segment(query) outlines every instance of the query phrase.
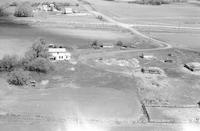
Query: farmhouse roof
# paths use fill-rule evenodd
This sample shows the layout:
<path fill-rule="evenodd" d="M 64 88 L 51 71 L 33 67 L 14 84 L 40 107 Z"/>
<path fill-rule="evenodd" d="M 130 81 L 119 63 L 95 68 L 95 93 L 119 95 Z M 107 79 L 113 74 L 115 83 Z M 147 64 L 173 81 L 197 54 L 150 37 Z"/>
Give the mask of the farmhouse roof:
<path fill-rule="evenodd" d="M 66 48 L 49 48 L 48 51 L 50 53 L 58 52 L 61 53 L 66 53 L 67 52 Z"/>

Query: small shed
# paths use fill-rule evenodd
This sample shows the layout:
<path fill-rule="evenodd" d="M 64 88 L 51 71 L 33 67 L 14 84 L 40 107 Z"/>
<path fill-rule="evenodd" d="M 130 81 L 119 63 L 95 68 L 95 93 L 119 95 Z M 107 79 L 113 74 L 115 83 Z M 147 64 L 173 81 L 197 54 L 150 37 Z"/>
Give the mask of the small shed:
<path fill-rule="evenodd" d="M 109 43 L 102 43 L 104 44 L 100 45 L 100 47 L 105 48 L 113 48 L 115 46 L 113 44 Z"/>
<path fill-rule="evenodd" d="M 143 54 L 139 55 L 140 58 L 149 60 L 156 59 L 156 57 L 152 55 L 145 55 L 142 53 Z"/>
<path fill-rule="evenodd" d="M 64 8 L 63 13 L 64 14 L 73 14 L 74 13 L 72 8 Z"/>
<path fill-rule="evenodd" d="M 198 62 L 189 62 L 191 63 L 187 63 L 183 66 L 186 68 L 191 71 L 195 72 L 196 71 L 200 71 L 200 63 Z"/>
<path fill-rule="evenodd" d="M 167 59 L 163 61 L 166 63 L 173 63 L 173 60 L 171 59 Z"/>
<path fill-rule="evenodd" d="M 152 74 L 162 74 L 162 72 L 159 68 L 149 67 L 143 67 L 145 68 L 141 68 L 141 72 L 143 73 Z"/>

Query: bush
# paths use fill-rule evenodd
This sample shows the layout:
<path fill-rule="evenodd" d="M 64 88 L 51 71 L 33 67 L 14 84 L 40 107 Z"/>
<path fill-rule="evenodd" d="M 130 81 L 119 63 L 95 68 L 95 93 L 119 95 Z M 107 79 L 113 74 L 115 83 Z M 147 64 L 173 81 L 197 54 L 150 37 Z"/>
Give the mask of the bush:
<path fill-rule="evenodd" d="M 99 49 L 100 47 L 99 41 L 95 40 L 90 44 L 91 49 L 92 48 L 95 49 Z"/>
<path fill-rule="evenodd" d="M 18 65 L 18 61 L 17 56 L 12 56 L 6 55 L 6 57 L 5 55 L 1 61 L 0 59 L 0 71 L 9 71 L 9 72 L 14 70 Z"/>
<path fill-rule="evenodd" d="M 26 70 L 38 72 L 45 73 L 50 72 L 48 71 L 53 70 L 53 66 L 51 62 L 47 59 L 40 57 L 35 59 L 31 61 L 30 61 L 25 64 L 25 68 Z"/>
<path fill-rule="evenodd" d="M 20 4 L 16 7 L 16 9 L 14 15 L 14 16 L 19 17 L 32 17 L 33 15 L 33 9 L 30 3 L 29 2 L 25 2 Z"/>
<path fill-rule="evenodd" d="M 22 69 L 17 69 L 19 70 L 15 70 L 9 73 L 8 78 L 7 80 L 9 84 L 20 86 L 27 85 L 29 80 L 30 80 L 30 77 L 29 72 L 25 71 Z"/>
<path fill-rule="evenodd" d="M 31 6 L 34 7 L 38 7 L 40 4 L 40 2 L 34 2 L 36 3 L 32 3 Z"/>
<path fill-rule="evenodd" d="M 102 21 L 103 21 L 103 17 L 100 15 L 98 15 L 97 18 L 98 19 Z"/>
<path fill-rule="evenodd" d="M 94 40 L 91 45 L 91 47 L 98 46 L 98 41 L 96 40 Z"/>
<path fill-rule="evenodd" d="M 121 41 L 117 41 L 116 46 L 123 46 L 123 42 Z"/>

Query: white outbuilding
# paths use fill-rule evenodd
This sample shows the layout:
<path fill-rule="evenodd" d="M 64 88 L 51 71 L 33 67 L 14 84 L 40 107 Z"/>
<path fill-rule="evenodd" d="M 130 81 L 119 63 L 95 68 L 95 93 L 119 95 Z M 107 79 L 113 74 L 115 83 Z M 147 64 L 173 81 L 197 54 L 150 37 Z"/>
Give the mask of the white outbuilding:
<path fill-rule="evenodd" d="M 50 55 L 50 60 L 55 61 L 70 60 L 71 58 L 71 53 L 66 50 L 66 48 L 49 48 L 48 51 Z"/>
<path fill-rule="evenodd" d="M 73 14 L 74 12 L 72 8 L 64 8 L 63 14 Z"/>

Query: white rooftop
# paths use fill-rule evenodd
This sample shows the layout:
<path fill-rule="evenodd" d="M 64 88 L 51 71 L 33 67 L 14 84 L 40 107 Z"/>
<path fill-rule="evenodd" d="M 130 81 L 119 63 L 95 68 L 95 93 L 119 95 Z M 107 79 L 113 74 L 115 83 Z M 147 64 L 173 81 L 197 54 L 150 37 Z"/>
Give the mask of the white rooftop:
<path fill-rule="evenodd" d="M 48 51 L 49 53 L 60 52 L 58 53 L 63 53 L 67 52 L 66 48 L 49 48 Z"/>

